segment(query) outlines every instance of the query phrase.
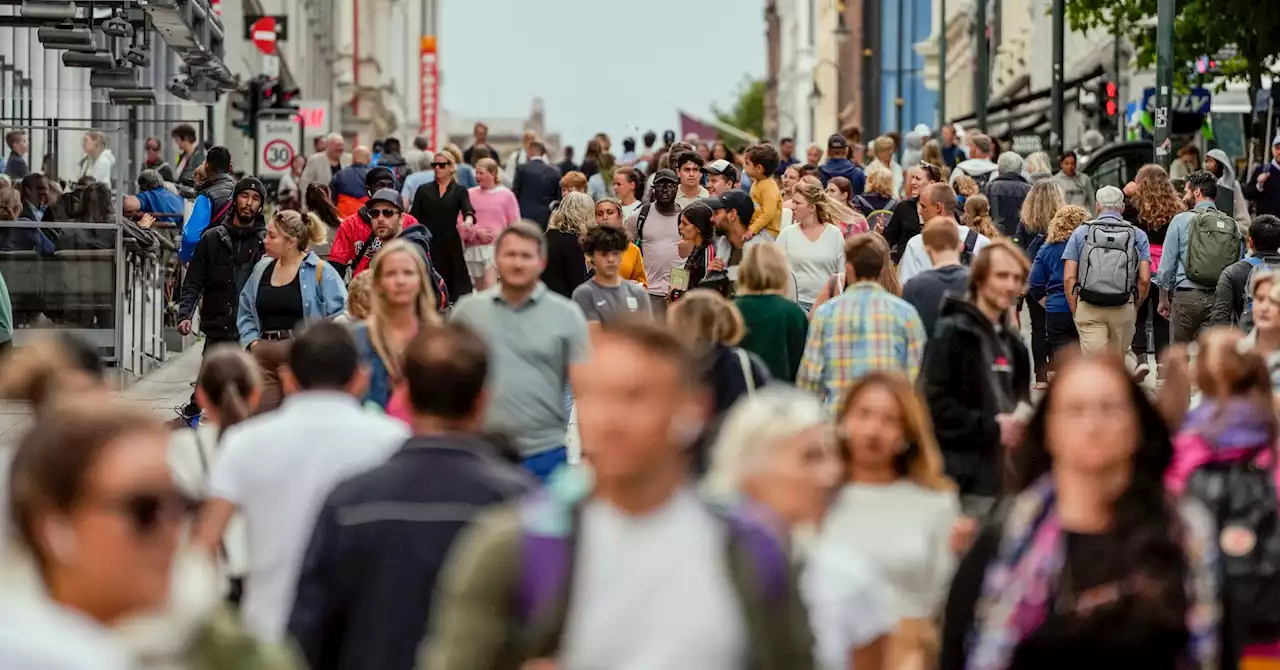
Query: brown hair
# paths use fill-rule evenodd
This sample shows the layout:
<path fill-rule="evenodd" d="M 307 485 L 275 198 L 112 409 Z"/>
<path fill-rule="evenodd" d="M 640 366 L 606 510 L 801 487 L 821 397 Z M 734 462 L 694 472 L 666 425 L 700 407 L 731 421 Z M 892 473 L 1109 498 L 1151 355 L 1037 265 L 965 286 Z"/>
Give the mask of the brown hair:
<path fill-rule="evenodd" d="M 990 205 L 988 199 L 982 195 L 975 195 L 966 199 L 964 207 L 964 217 L 965 225 L 977 231 L 992 240 L 1002 237 L 990 215 Z"/>
<path fill-rule="evenodd" d="M 198 388 L 202 388 L 219 412 L 219 436 L 232 426 L 250 417 L 255 408 L 250 406 L 250 398 L 262 385 L 261 375 L 255 361 L 241 348 L 232 344 L 215 345 L 203 358 L 197 384 Z"/>
<path fill-rule="evenodd" d="M 993 240 L 978 253 L 972 264 L 969 285 L 969 295 L 974 295 L 977 291 L 988 279 L 992 271 L 995 256 L 998 252 L 1002 252 L 1014 260 L 1021 270 L 1024 281 L 1029 273 L 1030 264 L 1022 250 L 1006 237 Z"/>
<path fill-rule="evenodd" d="M 690 344 L 699 349 L 715 344 L 736 345 L 743 339 L 745 329 L 741 315 L 736 306 L 718 292 L 708 289 L 695 289 L 682 296 L 671 307 L 666 316 L 670 329 L 680 336 L 689 338 Z"/>
<path fill-rule="evenodd" d="M 937 252 L 954 251 L 960 249 L 960 242 L 959 231 L 953 220 L 942 217 L 935 217 L 926 223 L 921 233 L 924 246 Z"/>
<path fill-rule="evenodd" d="M 958 195 L 962 195 L 968 198 L 976 195 L 980 193 L 977 183 L 969 176 L 962 172 L 954 179 L 954 190 Z"/>
<path fill-rule="evenodd" d="M 627 315 L 620 318 L 601 323 L 597 333 L 597 337 L 611 337 L 627 343 L 647 353 L 671 362 L 678 372 L 682 382 L 688 387 L 695 387 L 701 385 L 700 367 L 697 363 L 694 349 L 672 329 L 654 321 L 650 318 Z M 708 289 L 695 289 L 672 306 L 673 310 L 691 295 Z"/>
<path fill-rule="evenodd" d="M 1205 396 L 1212 398 L 1243 397 L 1255 401 L 1261 411 L 1269 417 L 1270 443 L 1276 439 L 1276 419 L 1272 405 L 1272 386 L 1266 362 L 1261 354 L 1251 349 L 1243 349 L 1241 342 L 1245 337 L 1244 333 L 1236 328 L 1221 326 L 1208 329 L 1198 339 L 1199 353 L 1197 357 L 1195 375 L 1197 386 Z"/>
<path fill-rule="evenodd" d="M 585 192 L 588 180 L 584 173 L 575 170 L 567 173 L 561 178 L 560 183 L 561 189 L 570 189 Z"/>
<path fill-rule="evenodd" d="M 1139 169 L 1134 180 L 1137 191 L 1135 199 L 1140 221 L 1150 230 L 1157 230 L 1167 225 L 1175 215 L 1183 211 L 1185 207 L 1179 193 L 1175 190 L 1167 172 L 1159 164 L 1148 164 Z"/>
<path fill-rule="evenodd" d="M 883 237 L 877 234 L 861 234 L 849 238 L 845 244 L 845 255 L 846 263 L 852 267 L 855 280 L 874 280 L 878 278 L 885 266 L 885 262 L 889 255 L 888 246 Z"/>
<path fill-rule="evenodd" d="M 954 490 L 954 483 L 943 474 L 943 459 L 935 437 L 929 414 L 921 402 L 909 380 L 899 372 L 874 371 L 861 378 L 849 388 L 839 406 L 837 421 L 841 423 L 846 419 L 855 401 L 864 393 L 873 388 L 881 388 L 895 397 L 903 417 L 903 433 L 906 449 L 894 457 L 894 468 L 900 476 L 924 488 L 942 491 Z M 853 459 L 847 434 L 839 430 L 841 455 L 852 475 Z"/>

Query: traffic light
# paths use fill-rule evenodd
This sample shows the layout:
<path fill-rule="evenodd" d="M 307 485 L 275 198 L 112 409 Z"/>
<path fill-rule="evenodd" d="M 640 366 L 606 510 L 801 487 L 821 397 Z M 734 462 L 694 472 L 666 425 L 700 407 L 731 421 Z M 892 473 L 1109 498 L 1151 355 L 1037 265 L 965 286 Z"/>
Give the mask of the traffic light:
<path fill-rule="evenodd" d="M 1115 133 L 1121 124 L 1121 108 L 1118 83 L 1113 79 L 1105 77 L 1099 81 L 1097 90 L 1099 126 L 1099 130 L 1105 135 L 1109 136 Z"/>
<path fill-rule="evenodd" d="M 231 101 L 232 108 L 239 113 L 232 123 L 237 128 L 250 137 L 256 132 L 257 119 L 264 102 L 264 81 L 260 78 L 254 78 L 245 83 L 237 92 L 236 96 Z"/>
<path fill-rule="evenodd" d="M 1218 59 L 1208 56 L 1201 56 L 1195 61 L 1194 68 L 1196 74 L 1203 76 L 1216 76 L 1221 74 L 1221 63 Z"/>
<path fill-rule="evenodd" d="M 298 96 L 300 92 L 298 88 L 287 88 L 278 82 L 274 89 L 273 104 L 271 106 L 277 109 L 283 109 L 296 110 L 297 106 L 292 101 Z"/>

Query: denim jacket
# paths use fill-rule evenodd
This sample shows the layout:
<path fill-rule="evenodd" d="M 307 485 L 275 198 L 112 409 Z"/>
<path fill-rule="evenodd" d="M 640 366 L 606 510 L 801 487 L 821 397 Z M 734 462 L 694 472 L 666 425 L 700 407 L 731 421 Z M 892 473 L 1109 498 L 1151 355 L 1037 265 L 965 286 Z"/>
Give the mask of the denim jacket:
<path fill-rule="evenodd" d="M 299 269 L 299 278 L 303 300 L 303 319 L 335 317 L 344 311 L 347 292 L 341 276 L 333 267 L 326 268 L 321 277 L 321 285 L 317 287 L 317 270 L 323 262 L 315 253 L 309 252 L 304 258 Z M 264 272 L 273 259 L 264 256 L 254 267 L 240 294 L 237 315 L 237 325 L 240 346 L 245 347 L 260 338 L 259 320 L 257 310 L 257 296 Z"/>
<path fill-rule="evenodd" d="M 361 360 L 370 369 L 370 377 L 366 394 L 363 400 L 367 403 L 372 402 L 382 409 L 386 409 L 393 391 L 390 373 L 386 366 L 374 347 L 371 340 L 366 322 L 355 325 L 353 333 Z"/>

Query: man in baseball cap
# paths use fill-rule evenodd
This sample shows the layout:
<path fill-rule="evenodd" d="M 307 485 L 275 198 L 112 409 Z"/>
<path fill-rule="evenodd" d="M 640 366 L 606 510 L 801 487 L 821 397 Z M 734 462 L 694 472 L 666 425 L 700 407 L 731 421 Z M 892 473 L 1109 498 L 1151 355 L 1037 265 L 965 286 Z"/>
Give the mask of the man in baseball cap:
<path fill-rule="evenodd" d="M 711 196 L 718 196 L 729 190 L 737 188 L 740 178 L 737 168 L 727 160 L 719 159 L 708 164 L 704 169 L 708 176 L 706 187 Z"/>
<path fill-rule="evenodd" d="M 850 150 L 848 141 L 841 133 L 835 133 L 829 137 L 827 147 L 828 160 L 819 169 L 818 175 L 824 187 L 834 177 L 841 176 L 848 179 L 852 187 L 852 195 L 857 196 L 863 193 L 865 185 L 865 176 L 862 170 L 849 159 Z"/>

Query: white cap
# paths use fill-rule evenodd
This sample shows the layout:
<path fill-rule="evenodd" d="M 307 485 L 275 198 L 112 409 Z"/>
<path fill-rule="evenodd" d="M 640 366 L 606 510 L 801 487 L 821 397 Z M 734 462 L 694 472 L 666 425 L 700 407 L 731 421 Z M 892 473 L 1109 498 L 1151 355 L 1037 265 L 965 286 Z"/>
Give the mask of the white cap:
<path fill-rule="evenodd" d="M 932 133 L 931 129 L 928 125 L 921 123 L 916 126 L 912 131 L 923 138 L 927 138 L 931 137 Z"/>
<path fill-rule="evenodd" d="M 1272 145 L 1273 146 L 1280 145 L 1280 133 L 1276 133 L 1278 134 L 1273 138 Z"/>

